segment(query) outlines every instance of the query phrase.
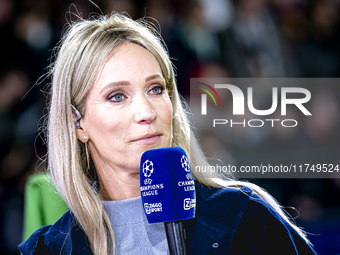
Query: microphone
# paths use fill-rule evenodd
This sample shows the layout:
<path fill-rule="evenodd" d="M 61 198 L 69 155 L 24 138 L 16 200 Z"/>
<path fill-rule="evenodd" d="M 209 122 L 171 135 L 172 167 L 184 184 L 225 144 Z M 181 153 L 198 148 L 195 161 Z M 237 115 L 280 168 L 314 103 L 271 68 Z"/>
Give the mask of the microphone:
<path fill-rule="evenodd" d="M 195 217 L 196 198 L 195 191 L 195 186 L 187 156 L 184 150 L 179 147 L 170 147 L 166 148 L 155 149 L 144 152 L 141 158 L 140 171 L 140 184 L 142 203 L 149 223 L 164 222 L 170 253 L 172 255 L 186 254 L 183 229 L 180 221 L 193 218 Z"/>

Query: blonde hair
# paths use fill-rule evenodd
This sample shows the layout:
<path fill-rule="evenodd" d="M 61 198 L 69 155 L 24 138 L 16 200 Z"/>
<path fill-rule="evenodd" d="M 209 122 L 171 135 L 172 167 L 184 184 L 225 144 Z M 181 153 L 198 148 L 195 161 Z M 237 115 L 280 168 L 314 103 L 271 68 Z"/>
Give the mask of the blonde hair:
<path fill-rule="evenodd" d="M 92 187 L 93 177 L 87 170 L 83 144 L 77 138 L 73 112 L 70 105 L 74 105 L 84 117 L 86 111 L 85 104 L 87 95 L 105 62 L 108 58 L 114 47 L 126 41 L 137 43 L 151 52 L 157 60 L 160 66 L 167 85 L 173 108 L 173 133 L 172 146 L 179 146 L 183 148 L 189 157 L 192 168 L 208 164 L 191 130 L 188 119 L 176 87 L 173 67 L 164 44 L 160 36 L 149 24 L 142 20 L 135 21 L 121 14 L 115 13 L 107 16 L 102 16 L 96 19 L 86 20 L 81 19 L 71 25 L 57 47 L 57 57 L 50 70 L 52 77 L 52 97 L 50 103 L 47 131 L 48 145 L 48 167 L 54 184 L 88 237 L 94 255 L 111 254 L 111 249 L 115 252 L 114 232 L 107 214 L 102 204 L 99 192 Z M 253 184 L 230 179 L 226 180 L 199 172 L 193 172 L 194 179 L 209 187 L 235 187 L 239 188 L 246 185 L 272 205 L 289 224 L 307 241 L 304 233 L 292 223 L 288 219 L 278 204 L 269 194 L 259 187 Z"/>

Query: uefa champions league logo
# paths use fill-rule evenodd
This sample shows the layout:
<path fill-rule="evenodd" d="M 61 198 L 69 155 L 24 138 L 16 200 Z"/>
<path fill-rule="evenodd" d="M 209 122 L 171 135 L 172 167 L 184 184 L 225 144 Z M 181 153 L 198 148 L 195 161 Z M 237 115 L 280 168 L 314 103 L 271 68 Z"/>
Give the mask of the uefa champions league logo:
<path fill-rule="evenodd" d="M 151 176 L 154 170 L 153 163 L 152 161 L 148 160 L 146 160 L 143 164 L 142 170 L 145 177 L 147 178 Z"/>
<path fill-rule="evenodd" d="M 184 154 L 181 159 L 181 162 L 182 166 L 186 172 L 190 172 L 190 166 L 189 164 L 188 159 Z"/>

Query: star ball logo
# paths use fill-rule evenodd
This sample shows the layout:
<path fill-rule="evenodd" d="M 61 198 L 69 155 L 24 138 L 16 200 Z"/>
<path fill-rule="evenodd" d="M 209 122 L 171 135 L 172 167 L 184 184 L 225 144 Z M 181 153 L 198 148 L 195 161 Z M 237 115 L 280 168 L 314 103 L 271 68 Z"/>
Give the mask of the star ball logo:
<path fill-rule="evenodd" d="M 153 162 L 149 160 L 146 160 L 143 164 L 142 169 L 143 173 L 146 178 L 150 177 L 154 171 Z"/>
<path fill-rule="evenodd" d="M 223 106 L 221 98 L 215 89 L 228 89 L 231 93 L 233 101 L 233 115 L 245 115 L 245 97 L 241 89 L 235 85 L 227 84 L 215 84 L 214 87 L 198 81 L 197 83 L 206 87 L 207 88 L 197 87 L 197 88 L 207 93 L 201 95 L 201 115 L 207 115 L 207 94 L 211 97 L 216 107 L 217 103 L 211 91 L 215 94 L 219 101 L 221 106 Z M 311 99 L 311 95 L 310 91 L 304 88 L 296 87 L 281 87 L 281 116 L 285 116 L 287 113 L 287 105 L 294 105 L 305 115 L 312 115 L 303 104 L 307 103 Z M 230 120 L 224 119 L 213 119 L 213 127 L 220 125 L 224 125 L 229 123 L 231 127 L 238 125 L 253 127 L 261 127 L 268 123 L 272 127 L 274 127 L 275 123 L 280 122 L 283 127 L 295 127 L 299 123 L 294 119 L 266 119 L 251 119 L 246 121 L 245 119 L 241 122 L 236 122 L 231 119 Z M 272 87 L 272 104 L 270 108 L 265 110 L 260 110 L 255 108 L 253 102 L 253 87 L 247 87 L 247 104 L 249 111 L 255 115 L 262 116 L 273 114 L 276 110 L 278 106 L 278 87 Z M 305 97 L 297 98 L 288 98 L 287 95 L 291 93 L 301 94 Z"/>
<path fill-rule="evenodd" d="M 186 172 L 190 172 L 190 165 L 188 159 L 184 154 L 181 159 L 181 163 L 182 167 Z"/>

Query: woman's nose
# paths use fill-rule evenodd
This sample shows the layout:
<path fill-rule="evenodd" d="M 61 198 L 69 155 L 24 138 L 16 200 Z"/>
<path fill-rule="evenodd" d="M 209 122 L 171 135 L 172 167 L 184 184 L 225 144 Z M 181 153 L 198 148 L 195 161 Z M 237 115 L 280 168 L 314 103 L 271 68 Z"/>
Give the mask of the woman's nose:
<path fill-rule="evenodd" d="M 141 96 L 137 98 L 136 97 L 134 106 L 135 110 L 135 119 L 136 123 L 143 124 L 148 124 L 155 120 L 157 117 L 156 113 L 151 103 L 145 96 Z"/>

